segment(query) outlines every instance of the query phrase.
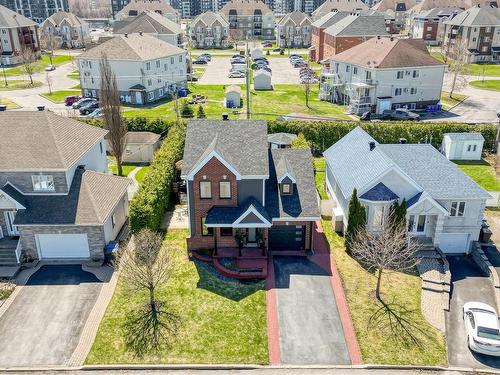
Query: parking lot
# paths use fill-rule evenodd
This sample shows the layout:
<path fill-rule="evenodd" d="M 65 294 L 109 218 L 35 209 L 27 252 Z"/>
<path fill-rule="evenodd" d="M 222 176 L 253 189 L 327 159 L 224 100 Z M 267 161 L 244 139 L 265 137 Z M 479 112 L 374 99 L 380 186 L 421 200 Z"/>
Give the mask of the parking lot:
<path fill-rule="evenodd" d="M 206 65 L 196 65 L 194 66 L 207 67 L 202 77 L 199 79 L 198 84 L 209 85 L 220 85 L 241 84 L 245 84 L 245 78 L 228 78 L 228 75 L 231 68 L 231 64 L 230 62 L 231 56 L 225 57 L 212 57 L 212 60 Z M 269 65 L 272 70 L 271 84 L 299 84 L 299 68 L 293 68 L 287 57 L 275 57 L 273 58 L 269 58 Z"/>

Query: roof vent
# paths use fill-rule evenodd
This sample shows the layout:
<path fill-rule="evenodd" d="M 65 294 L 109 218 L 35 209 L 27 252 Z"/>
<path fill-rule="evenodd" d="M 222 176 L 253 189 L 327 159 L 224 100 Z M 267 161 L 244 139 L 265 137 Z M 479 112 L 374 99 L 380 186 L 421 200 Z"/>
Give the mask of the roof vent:
<path fill-rule="evenodd" d="M 379 36 L 378 34 L 377 39 L 380 40 L 381 38 L 380 34 Z"/>
<path fill-rule="evenodd" d="M 401 144 L 405 144 L 407 143 L 407 139 L 405 138 L 399 138 L 399 143 Z"/>
<path fill-rule="evenodd" d="M 228 121 L 228 114 L 229 113 L 225 112 L 223 113 L 222 114 L 222 120 L 224 121 Z"/>
<path fill-rule="evenodd" d="M 124 35 L 126 39 L 128 37 L 128 33 L 126 33 Z"/>
<path fill-rule="evenodd" d="M 141 31 L 139 31 L 139 35 L 142 36 L 143 34 L 143 32 Z"/>
<path fill-rule="evenodd" d="M 370 151 L 373 151 L 375 148 L 375 143 L 374 141 L 370 141 L 369 143 L 369 147 Z"/>
<path fill-rule="evenodd" d="M 394 39 L 394 37 L 391 36 L 390 39 L 391 43 Z"/>

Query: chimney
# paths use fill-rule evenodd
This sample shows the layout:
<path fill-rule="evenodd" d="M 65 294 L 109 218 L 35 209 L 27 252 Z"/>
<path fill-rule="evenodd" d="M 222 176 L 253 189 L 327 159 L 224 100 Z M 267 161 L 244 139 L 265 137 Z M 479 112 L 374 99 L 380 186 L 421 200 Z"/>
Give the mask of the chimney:
<path fill-rule="evenodd" d="M 126 33 L 124 34 L 125 38 L 128 38 L 128 33 Z"/>
<path fill-rule="evenodd" d="M 38 105 L 37 108 L 38 111 L 44 111 L 45 110 L 45 106 L 43 105 Z"/>
<path fill-rule="evenodd" d="M 139 31 L 139 35 L 142 36 L 143 34 L 143 32 L 141 31 Z"/>
<path fill-rule="evenodd" d="M 377 39 L 380 40 L 381 36 L 380 38 L 380 34 L 379 36 L 378 34 Z"/>
<path fill-rule="evenodd" d="M 401 144 L 405 144 L 407 143 L 407 139 L 405 138 L 399 138 L 399 143 Z"/>
<path fill-rule="evenodd" d="M 370 141 L 369 144 L 370 151 L 373 151 L 375 148 L 375 143 L 374 141 Z"/>
<path fill-rule="evenodd" d="M 222 120 L 224 121 L 228 121 L 228 114 L 229 113 L 225 112 L 223 113 L 222 114 Z"/>
<path fill-rule="evenodd" d="M 393 36 L 391 36 L 390 39 L 391 43 L 394 39 Z"/>

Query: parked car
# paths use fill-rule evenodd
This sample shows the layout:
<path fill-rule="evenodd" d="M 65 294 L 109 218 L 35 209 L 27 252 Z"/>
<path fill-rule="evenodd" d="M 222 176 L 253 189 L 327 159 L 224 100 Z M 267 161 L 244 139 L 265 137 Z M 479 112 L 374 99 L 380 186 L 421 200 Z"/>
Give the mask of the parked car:
<path fill-rule="evenodd" d="M 243 63 L 246 64 L 246 59 L 243 57 L 237 57 L 235 58 L 231 58 L 230 60 L 231 64 L 239 63 Z"/>
<path fill-rule="evenodd" d="M 197 82 L 198 81 L 198 77 L 194 76 L 189 76 L 188 79 L 188 81 L 195 82 Z"/>
<path fill-rule="evenodd" d="M 64 101 L 65 105 L 67 106 L 71 106 L 72 105 L 80 100 L 81 100 L 81 96 L 75 95 L 71 95 L 73 96 L 67 96 Z"/>
<path fill-rule="evenodd" d="M 94 111 L 87 115 L 88 118 L 99 118 L 103 116 L 103 115 L 100 108 L 95 109 Z"/>
<path fill-rule="evenodd" d="M 271 48 L 273 46 L 272 42 L 267 41 L 263 41 L 262 43 L 262 47 L 265 48 Z"/>
<path fill-rule="evenodd" d="M 272 70 L 267 66 L 261 66 L 263 67 L 259 67 L 256 69 L 254 70 L 264 70 L 270 73 L 272 73 Z"/>
<path fill-rule="evenodd" d="M 244 72 L 238 71 L 230 71 L 228 77 L 231 78 L 245 78 L 246 76 Z"/>
<path fill-rule="evenodd" d="M 99 102 L 95 100 L 91 102 L 90 102 L 79 109 L 80 115 L 84 115 L 82 116 L 88 115 L 93 112 L 97 109 L 99 108 Z"/>
<path fill-rule="evenodd" d="M 258 69 L 264 67 L 268 67 L 268 64 L 261 62 L 256 62 L 258 63 L 253 63 L 251 66 L 251 67 L 253 70 Z"/>
<path fill-rule="evenodd" d="M 193 64 L 202 65 L 207 65 L 207 60 L 198 58 L 196 59 L 192 62 Z"/>
<path fill-rule="evenodd" d="M 211 55 L 208 53 L 204 53 L 200 55 L 199 58 L 202 58 L 208 61 L 211 61 Z"/>
<path fill-rule="evenodd" d="M 465 328 L 467 336 L 467 343 L 470 350 L 479 353 L 494 356 L 500 356 L 500 327 L 497 313 L 494 308 L 484 303 L 476 302 L 469 302 L 464 304 L 463 311 L 463 316 Z"/>
<path fill-rule="evenodd" d="M 295 68 L 302 67 L 306 67 L 308 66 L 306 62 L 304 61 L 295 61 L 293 62 L 292 63 L 293 67 Z"/>
<path fill-rule="evenodd" d="M 420 115 L 411 111 L 406 109 L 401 108 L 393 111 L 391 110 L 384 110 L 382 114 L 382 118 L 385 119 L 398 120 L 419 121 L 420 119 Z"/>
<path fill-rule="evenodd" d="M 91 102 L 96 101 L 96 99 L 92 98 L 83 98 L 72 104 L 72 108 L 74 109 L 78 109 L 87 104 Z"/>
<path fill-rule="evenodd" d="M 55 65 L 51 64 L 49 64 L 45 69 L 45 71 L 52 71 L 56 69 Z"/>
<path fill-rule="evenodd" d="M 257 57 L 253 59 L 252 58 L 253 62 L 255 62 L 262 61 L 268 63 L 268 59 L 264 57 Z"/>

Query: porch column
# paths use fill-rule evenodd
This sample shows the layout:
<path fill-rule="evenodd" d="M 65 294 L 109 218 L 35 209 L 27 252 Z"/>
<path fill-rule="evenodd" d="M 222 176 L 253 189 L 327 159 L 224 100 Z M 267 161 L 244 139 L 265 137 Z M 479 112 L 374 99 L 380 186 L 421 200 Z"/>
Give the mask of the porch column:
<path fill-rule="evenodd" d="M 220 229 L 216 227 L 212 228 L 214 229 L 214 253 L 212 254 L 217 255 L 217 238 L 219 230 Z"/>
<path fill-rule="evenodd" d="M 444 215 L 438 215 L 436 225 L 433 242 L 434 246 L 437 247 L 439 246 L 441 235 L 443 230 L 444 222 Z"/>

